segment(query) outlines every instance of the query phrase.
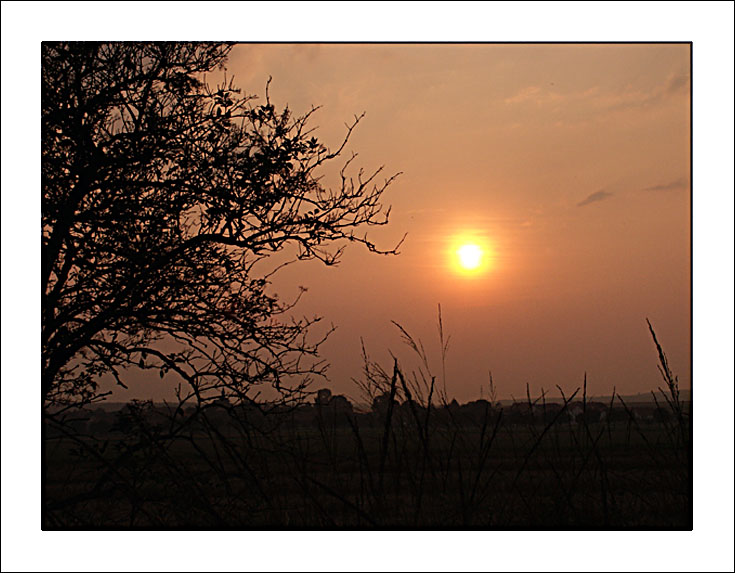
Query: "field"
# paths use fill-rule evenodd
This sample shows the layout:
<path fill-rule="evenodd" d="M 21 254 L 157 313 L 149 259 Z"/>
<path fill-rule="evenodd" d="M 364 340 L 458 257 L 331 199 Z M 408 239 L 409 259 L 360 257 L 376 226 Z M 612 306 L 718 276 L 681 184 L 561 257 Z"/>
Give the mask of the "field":
<path fill-rule="evenodd" d="M 118 412 L 76 423 L 50 424 L 46 427 L 43 528 L 48 529 L 339 529 L 692 529 L 691 475 L 688 404 L 666 402 L 648 417 L 621 401 L 604 406 L 570 398 L 556 408 L 539 400 L 504 408 L 482 401 L 460 406 L 456 403 L 427 408 L 412 400 L 399 403 L 394 375 L 392 400 L 370 413 L 359 414 L 339 407 L 334 401 L 265 414 L 253 408 L 219 401 L 196 411 L 172 413 L 148 403 L 133 403 Z"/>

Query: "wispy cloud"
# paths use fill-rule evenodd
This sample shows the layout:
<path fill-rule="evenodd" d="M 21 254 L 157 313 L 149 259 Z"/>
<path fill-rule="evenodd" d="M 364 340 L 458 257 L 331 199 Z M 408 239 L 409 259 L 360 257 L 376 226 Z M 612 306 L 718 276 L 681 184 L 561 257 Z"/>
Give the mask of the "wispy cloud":
<path fill-rule="evenodd" d="M 683 72 L 679 74 L 672 74 L 668 77 L 667 82 L 665 87 L 665 91 L 669 94 L 673 94 L 678 92 L 683 91 L 689 88 L 690 78 L 688 74 Z"/>
<path fill-rule="evenodd" d="M 626 91 L 613 98 L 609 103 L 609 110 L 618 110 L 636 108 L 648 108 L 662 103 L 667 98 L 682 93 L 686 93 L 688 86 L 689 88 L 690 78 L 687 73 L 681 73 L 675 74 L 673 73 L 669 75 L 664 83 L 648 91 Z"/>
<path fill-rule="evenodd" d="M 530 101 L 535 101 L 538 103 L 542 96 L 541 89 L 539 86 L 527 86 L 511 97 L 505 98 L 504 102 L 507 104 L 515 104 Z"/>
<path fill-rule="evenodd" d="M 644 191 L 669 191 L 683 189 L 688 189 L 689 183 L 687 178 L 683 177 L 671 182 L 659 184 L 644 188 Z"/>
<path fill-rule="evenodd" d="M 540 106 L 573 103 L 594 99 L 600 92 L 599 87 L 595 86 L 582 91 L 562 93 L 548 87 L 543 87 L 536 85 L 532 85 L 523 88 L 514 95 L 504 99 L 504 103 L 509 105 L 518 104 L 529 102 Z"/>
<path fill-rule="evenodd" d="M 614 193 L 602 190 L 601 190 L 591 194 L 583 200 L 578 203 L 577 206 L 582 207 L 588 205 L 592 203 L 601 201 L 611 197 Z"/>
<path fill-rule="evenodd" d="M 416 209 L 410 209 L 404 212 L 409 215 L 413 215 L 420 214 L 420 215 L 427 214 L 441 214 L 446 212 L 448 210 L 445 208 L 420 208 Z"/>
<path fill-rule="evenodd" d="M 629 87 L 621 90 L 614 90 L 604 89 L 599 86 L 593 86 L 583 90 L 563 92 L 558 91 L 548 86 L 533 85 L 522 88 L 513 95 L 504 99 L 505 105 L 534 104 L 540 107 L 577 106 L 595 113 L 640 108 L 648 108 L 660 104 L 668 98 L 688 91 L 690 80 L 688 73 L 682 72 L 669 74 L 663 82 L 646 90 L 636 90 Z"/>

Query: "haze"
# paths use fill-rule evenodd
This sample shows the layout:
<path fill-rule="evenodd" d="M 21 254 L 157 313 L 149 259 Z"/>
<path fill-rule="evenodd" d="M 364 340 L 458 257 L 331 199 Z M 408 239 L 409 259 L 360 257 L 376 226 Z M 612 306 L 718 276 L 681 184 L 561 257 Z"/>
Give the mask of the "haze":
<path fill-rule="evenodd" d="M 245 92 L 263 96 L 269 75 L 271 100 L 300 114 L 321 105 L 312 123 L 320 140 L 335 148 L 345 133 L 345 123 L 366 111 L 346 150 L 358 153 L 356 164 L 369 170 L 385 165 L 385 176 L 403 172 L 385 195 L 393 206 L 390 226 L 369 232 L 386 249 L 408 234 L 397 257 L 383 257 L 349 246 L 339 267 L 328 268 L 313 262 L 285 268 L 273 283 L 276 291 L 287 299 L 308 288 L 297 310 L 306 315 L 319 314 L 339 328 L 323 347 L 323 357 L 331 363 L 330 381 L 315 384 L 358 399 L 353 379 L 361 374 L 361 337 L 371 357 L 390 367 L 392 350 L 408 370 L 417 363 L 390 321 L 396 321 L 425 345 L 435 375 L 442 377 L 437 330 L 437 305 L 441 303 L 444 330 L 451 338 L 446 364 L 447 393 L 461 402 L 478 398 L 487 390 L 488 370 L 492 372 L 499 397 L 524 396 L 527 382 L 535 395 L 543 388 L 574 390 L 587 372 L 589 394 L 649 392 L 660 384 L 655 350 L 644 319 L 650 319 L 684 390 L 690 387 L 690 47 L 686 44 L 614 45 L 262 45 L 248 44 L 234 48 L 226 71 Z M 489 263 L 476 272 L 458 272 L 451 250 L 462 235 L 484 242 Z M 156 398 L 170 396 L 171 387 L 156 378 L 155 386 L 138 379 L 124 400 L 137 393 Z M 336 175 L 337 164 L 324 173 L 326 184 Z"/>

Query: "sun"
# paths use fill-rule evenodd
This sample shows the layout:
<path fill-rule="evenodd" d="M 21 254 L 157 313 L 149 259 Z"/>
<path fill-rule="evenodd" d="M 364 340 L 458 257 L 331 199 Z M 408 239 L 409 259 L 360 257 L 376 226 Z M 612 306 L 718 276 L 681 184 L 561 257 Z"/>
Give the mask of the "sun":
<path fill-rule="evenodd" d="M 494 269 L 497 257 L 495 243 L 485 232 L 481 231 L 466 230 L 449 237 L 446 251 L 447 261 L 454 273 L 468 279 L 481 278 Z"/>
<path fill-rule="evenodd" d="M 481 266 L 484 254 L 482 249 L 479 245 L 471 243 L 466 243 L 459 247 L 456 252 L 460 266 L 466 270 L 476 270 Z"/>

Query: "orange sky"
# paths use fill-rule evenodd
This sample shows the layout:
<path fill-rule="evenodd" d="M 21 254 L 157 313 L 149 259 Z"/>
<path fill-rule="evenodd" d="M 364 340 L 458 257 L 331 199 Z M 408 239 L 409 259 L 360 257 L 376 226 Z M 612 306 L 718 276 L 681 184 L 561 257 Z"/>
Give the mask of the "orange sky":
<path fill-rule="evenodd" d="M 324 356 L 332 363 L 330 387 L 357 396 L 350 378 L 359 375 L 361 335 L 370 354 L 389 365 L 391 348 L 409 367 L 413 364 L 390 320 L 395 320 L 424 342 L 436 375 L 441 372 L 436 324 L 437 302 L 442 304 L 445 331 L 452 335 L 447 361 L 447 392 L 461 401 L 477 398 L 490 369 L 501 396 L 523 396 L 527 381 L 534 392 L 560 384 L 565 390 L 578 387 L 586 370 L 591 393 L 647 392 L 659 385 L 655 351 L 644 320 L 650 318 L 684 387 L 689 386 L 690 300 L 690 157 L 689 45 L 339 45 L 248 45 L 236 47 L 227 69 L 245 91 L 262 95 L 268 76 L 272 76 L 271 97 L 277 105 L 287 104 L 297 113 L 322 105 L 313 122 L 323 142 L 335 146 L 353 115 L 368 112 L 348 145 L 366 170 L 384 165 L 387 173 L 404 172 L 385 195 L 393 207 L 391 225 L 372 234 L 386 248 L 406 231 L 409 235 L 398 257 L 378 257 L 353 246 L 337 268 L 322 268 L 317 263 L 287 268 L 276 283 L 281 294 L 295 294 L 299 284 L 310 288 L 299 310 L 321 314 L 338 326 L 338 333 L 324 346 Z M 478 276 L 457 274 L 446 254 L 454 236 L 470 232 L 483 236 L 493 249 L 492 268 Z"/>
<path fill-rule="evenodd" d="M 445 333 L 451 337 L 446 363 L 447 393 L 461 402 L 487 396 L 488 370 L 492 371 L 499 398 L 524 397 L 527 383 L 535 396 L 544 388 L 557 397 L 556 384 L 571 393 L 588 373 L 589 394 L 650 392 L 661 384 L 656 353 L 644 320 L 649 317 L 684 389 L 690 385 L 690 50 L 687 44 L 608 45 L 392 44 L 245 44 L 234 48 L 226 72 L 245 93 L 263 96 L 269 75 L 271 98 L 278 108 L 287 104 L 297 115 L 321 105 L 311 124 L 322 143 L 337 148 L 353 116 L 367 112 L 344 153 L 358 152 L 357 166 L 370 170 L 385 165 L 385 175 L 402 172 L 384 197 L 392 207 L 391 225 L 370 231 L 379 246 L 389 249 L 407 232 L 400 256 L 382 257 L 351 245 L 337 268 L 310 261 L 284 268 L 274 279 L 274 290 L 288 300 L 307 287 L 296 314 L 319 315 L 339 328 L 321 349 L 331 366 L 328 382 L 316 383 L 358 401 L 362 398 L 352 378 L 361 376 L 361 337 L 371 357 L 390 369 L 393 351 L 407 372 L 418 366 L 414 356 L 402 342 L 393 320 L 424 343 L 433 373 L 441 381 L 440 347 L 437 331 L 437 305 L 441 303 Z M 481 273 L 458 272 L 454 252 L 464 236 L 473 238 L 489 250 Z M 131 373 L 131 392 L 114 391 L 113 401 L 134 397 L 171 398 L 173 380 L 151 386 L 149 374 Z M 334 179 L 341 164 L 334 163 L 323 172 L 325 185 Z M 212 84 L 223 80 L 219 71 L 207 78 Z"/>

